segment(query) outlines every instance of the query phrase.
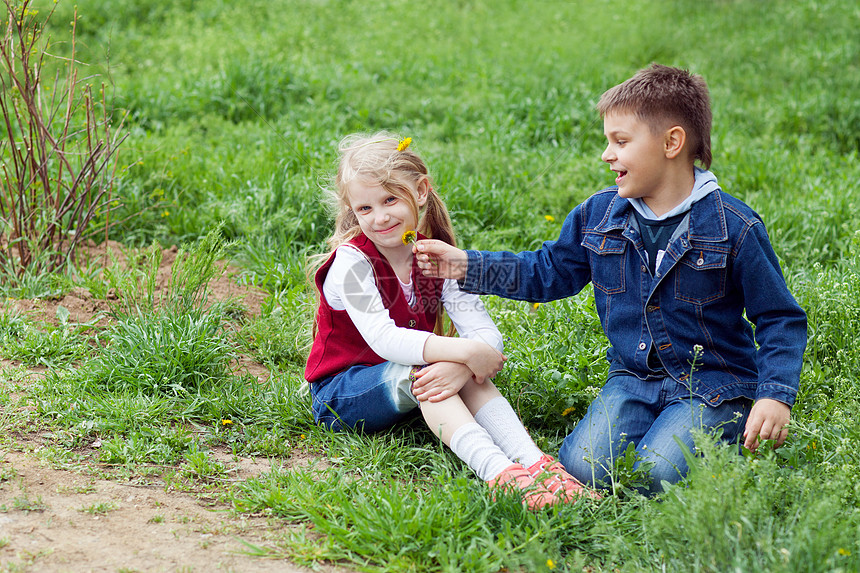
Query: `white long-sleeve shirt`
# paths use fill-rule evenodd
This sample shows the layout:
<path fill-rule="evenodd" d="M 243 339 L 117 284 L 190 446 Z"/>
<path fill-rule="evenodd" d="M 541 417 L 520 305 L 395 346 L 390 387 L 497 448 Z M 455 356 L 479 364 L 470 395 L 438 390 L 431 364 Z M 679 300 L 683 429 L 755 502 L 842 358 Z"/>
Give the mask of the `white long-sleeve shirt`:
<path fill-rule="evenodd" d="M 374 352 L 386 361 L 409 365 L 424 364 L 423 353 L 425 343 L 432 333 L 414 329 L 398 327 L 383 304 L 381 296 L 376 285 L 371 263 L 358 249 L 346 244 L 336 248 L 335 256 L 323 285 L 323 296 L 334 310 L 345 310 L 363 338 Z M 445 279 L 442 291 L 442 304 L 460 336 L 466 338 L 483 341 L 501 352 L 503 347 L 501 334 L 478 296 L 460 291 L 456 280 Z"/>

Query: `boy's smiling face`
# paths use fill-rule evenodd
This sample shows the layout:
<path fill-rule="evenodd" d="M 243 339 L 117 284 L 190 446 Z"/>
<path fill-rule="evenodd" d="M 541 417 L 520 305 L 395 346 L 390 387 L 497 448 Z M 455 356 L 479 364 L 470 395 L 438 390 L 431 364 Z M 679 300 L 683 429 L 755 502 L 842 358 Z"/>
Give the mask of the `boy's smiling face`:
<path fill-rule="evenodd" d="M 650 208 L 652 203 L 660 203 L 667 193 L 672 192 L 667 172 L 666 138 L 664 134 L 655 134 L 648 124 L 629 112 L 615 111 L 606 114 L 604 118 L 604 131 L 608 144 L 600 158 L 609 164 L 611 170 L 616 173 L 616 182 L 620 196 L 626 198 L 643 198 Z"/>

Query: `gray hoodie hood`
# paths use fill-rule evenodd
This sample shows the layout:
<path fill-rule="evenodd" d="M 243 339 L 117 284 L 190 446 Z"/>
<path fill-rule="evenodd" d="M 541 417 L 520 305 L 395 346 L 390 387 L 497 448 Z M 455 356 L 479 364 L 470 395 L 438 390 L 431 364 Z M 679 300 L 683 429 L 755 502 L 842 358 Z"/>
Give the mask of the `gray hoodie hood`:
<path fill-rule="evenodd" d="M 639 198 L 632 198 L 628 200 L 637 212 L 645 218 L 651 220 L 661 220 L 689 211 L 693 204 L 706 196 L 713 191 L 720 189 L 715 176 L 712 172 L 696 167 L 695 170 L 695 181 L 694 186 L 689 196 L 680 204 L 668 212 L 658 217 L 645 203 L 643 199 Z"/>

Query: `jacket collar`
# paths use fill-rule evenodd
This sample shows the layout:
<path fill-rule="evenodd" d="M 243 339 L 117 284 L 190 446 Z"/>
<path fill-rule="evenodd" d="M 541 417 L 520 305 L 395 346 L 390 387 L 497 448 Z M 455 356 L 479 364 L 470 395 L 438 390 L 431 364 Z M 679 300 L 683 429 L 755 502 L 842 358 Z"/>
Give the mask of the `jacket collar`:
<path fill-rule="evenodd" d="M 713 242 L 722 242 L 728 239 L 725 213 L 720 190 L 715 190 L 693 204 L 690 211 L 689 228 L 689 237 L 690 241 Z M 613 197 L 604 217 L 594 229 L 599 232 L 606 232 L 614 230 L 624 230 L 631 225 L 630 219 L 633 215 L 633 208 L 626 199 L 619 197 L 616 193 Z"/>

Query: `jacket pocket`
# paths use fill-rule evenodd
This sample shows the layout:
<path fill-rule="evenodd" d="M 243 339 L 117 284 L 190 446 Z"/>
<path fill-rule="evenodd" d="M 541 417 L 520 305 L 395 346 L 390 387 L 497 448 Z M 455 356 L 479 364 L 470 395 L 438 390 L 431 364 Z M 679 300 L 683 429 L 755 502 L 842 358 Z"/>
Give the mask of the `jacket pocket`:
<path fill-rule="evenodd" d="M 675 268 L 675 299 L 695 304 L 704 304 L 724 297 L 726 293 L 727 271 L 726 267 L 728 258 L 727 253 L 694 248 L 687 251 Z"/>
<path fill-rule="evenodd" d="M 589 261 L 591 269 L 591 277 L 594 287 L 608 295 L 617 294 L 625 291 L 625 252 L 628 241 L 624 238 L 595 233 L 586 233 L 581 244 L 589 251 Z"/>

